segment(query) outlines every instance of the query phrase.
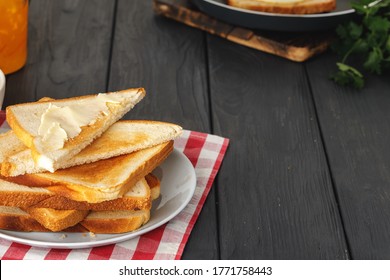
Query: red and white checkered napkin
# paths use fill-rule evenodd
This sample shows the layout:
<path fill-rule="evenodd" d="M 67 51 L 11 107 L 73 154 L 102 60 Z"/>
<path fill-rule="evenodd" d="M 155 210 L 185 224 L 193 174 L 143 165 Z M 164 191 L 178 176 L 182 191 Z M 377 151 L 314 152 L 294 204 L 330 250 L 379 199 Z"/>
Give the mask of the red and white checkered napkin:
<path fill-rule="evenodd" d="M 166 224 L 139 237 L 123 242 L 106 246 L 87 249 L 49 249 L 33 247 L 12 242 L 6 240 L 0 239 L 0 255 L 2 259 L 75 259 L 79 260 L 92 259 L 140 259 L 144 260 L 149 259 L 180 259 L 192 229 L 199 215 L 217 173 L 219 169 L 227 148 L 229 140 L 218 136 L 185 130 L 180 138 L 175 140 L 175 148 L 181 151 L 187 156 L 194 166 L 197 178 L 197 184 L 194 196 L 184 210 L 177 216 Z M 0 111 L 0 128 L 8 127 L 5 121 L 5 113 Z"/>

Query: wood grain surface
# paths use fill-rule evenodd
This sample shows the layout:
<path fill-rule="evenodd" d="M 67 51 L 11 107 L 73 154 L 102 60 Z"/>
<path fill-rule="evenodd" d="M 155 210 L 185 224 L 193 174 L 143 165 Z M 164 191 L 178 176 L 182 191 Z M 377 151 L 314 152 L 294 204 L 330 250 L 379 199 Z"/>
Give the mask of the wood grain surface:
<path fill-rule="evenodd" d="M 210 36 L 208 42 L 209 54 L 211 98 L 215 133 L 232 139 L 229 154 L 225 159 L 219 176 L 218 185 L 221 255 L 223 259 L 348 259 L 347 247 L 324 152 L 304 66 L 250 50 L 224 41 L 218 38 Z"/>
<path fill-rule="evenodd" d="M 35 0 L 30 2 L 28 44 L 28 63 L 21 71 L 7 77 L 7 96 L 5 100 L 5 104 L 20 102 L 33 101 L 45 96 L 54 96 L 58 98 L 76 96 L 91 93 L 105 92 L 107 87 L 106 81 L 109 62 L 108 57 L 110 49 L 111 31 L 114 18 L 114 2 L 107 0 L 92 0 L 87 1 L 75 0 L 54 1 L 44 0 Z"/>
<path fill-rule="evenodd" d="M 372 76 L 364 89 L 360 91 L 339 87 L 329 80 L 336 58 L 332 53 L 322 54 L 303 63 L 296 63 L 277 56 L 251 49 L 155 14 L 152 0 L 62 0 L 31 0 L 30 5 L 28 63 L 22 70 L 7 76 L 5 106 L 37 99 L 44 96 L 59 98 L 140 86 L 146 87 L 147 95 L 142 103 L 125 116 L 129 119 L 151 119 L 175 122 L 187 129 L 217 134 L 230 139 L 230 144 L 215 183 L 192 233 L 182 259 L 390 259 L 390 191 L 390 125 L 390 83 L 386 75 L 379 77 Z M 279 35 L 263 33 L 275 41 Z M 241 36 L 252 36 L 242 31 Z M 298 40 L 287 36 L 285 40 Z"/>
<path fill-rule="evenodd" d="M 335 70 L 336 59 L 329 54 L 314 60 L 307 64 L 307 71 L 312 85 L 314 98 L 322 131 L 342 215 L 352 258 L 357 259 L 390 259 L 390 248 L 386 244 L 390 244 L 390 156 L 389 144 L 390 134 L 390 112 L 389 108 L 390 100 L 390 82 L 386 75 L 382 77 L 368 76 L 366 87 L 360 91 L 336 86 L 327 78 L 327 74 Z"/>

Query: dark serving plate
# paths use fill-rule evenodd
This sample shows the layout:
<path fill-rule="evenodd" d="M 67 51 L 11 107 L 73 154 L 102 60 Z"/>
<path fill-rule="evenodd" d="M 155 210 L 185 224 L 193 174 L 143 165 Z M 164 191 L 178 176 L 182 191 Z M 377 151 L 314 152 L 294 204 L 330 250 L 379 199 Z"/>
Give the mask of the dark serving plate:
<path fill-rule="evenodd" d="M 329 30 L 341 23 L 352 18 L 355 13 L 355 10 L 351 8 L 350 0 L 337 0 L 337 7 L 334 11 L 326 13 L 305 15 L 287 14 L 279 14 L 253 11 L 244 9 L 237 8 L 227 5 L 225 0 L 192 0 L 200 10 L 220 20 L 236 25 L 246 27 L 253 29 L 259 29 L 279 31 L 300 32 L 306 31 Z"/>

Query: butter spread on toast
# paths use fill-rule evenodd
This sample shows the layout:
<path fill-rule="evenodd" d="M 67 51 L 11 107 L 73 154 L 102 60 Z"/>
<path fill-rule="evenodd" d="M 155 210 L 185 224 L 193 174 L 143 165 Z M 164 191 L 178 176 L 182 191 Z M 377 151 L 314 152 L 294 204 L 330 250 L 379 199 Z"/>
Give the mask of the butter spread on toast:
<path fill-rule="evenodd" d="M 50 152 L 61 149 L 63 148 L 66 141 L 79 135 L 83 126 L 92 125 L 101 114 L 107 115 L 109 111 L 106 103 L 120 103 L 124 97 L 118 96 L 114 96 L 100 93 L 94 99 L 82 100 L 77 103 L 62 107 L 51 104 L 41 116 L 41 121 L 38 132 L 38 135 L 42 137 L 43 150 Z M 38 165 L 47 170 L 53 172 L 53 160 L 43 154 L 38 158 Z"/>

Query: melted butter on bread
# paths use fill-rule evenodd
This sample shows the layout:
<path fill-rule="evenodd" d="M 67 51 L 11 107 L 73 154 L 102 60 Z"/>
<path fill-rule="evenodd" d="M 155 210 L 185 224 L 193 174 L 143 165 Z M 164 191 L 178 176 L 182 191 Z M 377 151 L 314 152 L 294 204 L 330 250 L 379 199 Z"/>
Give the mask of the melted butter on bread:
<path fill-rule="evenodd" d="M 50 104 L 46 111 L 42 114 L 38 134 L 41 137 L 43 145 L 43 150 L 49 152 L 62 149 L 66 141 L 75 137 L 80 134 L 82 127 L 94 124 L 101 114 L 106 115 L 110 112 L 107 103 L 120 103 L 123 99 L 118 96 L 113 97 L 106 94 L 98 94 L 93 100 L 82 100 L 77 103 L 62 107 Z M 49 160 L 43 153 L 38 161 L 39 166 L 49 171 L 53 169 L 53 160 Z"/>

